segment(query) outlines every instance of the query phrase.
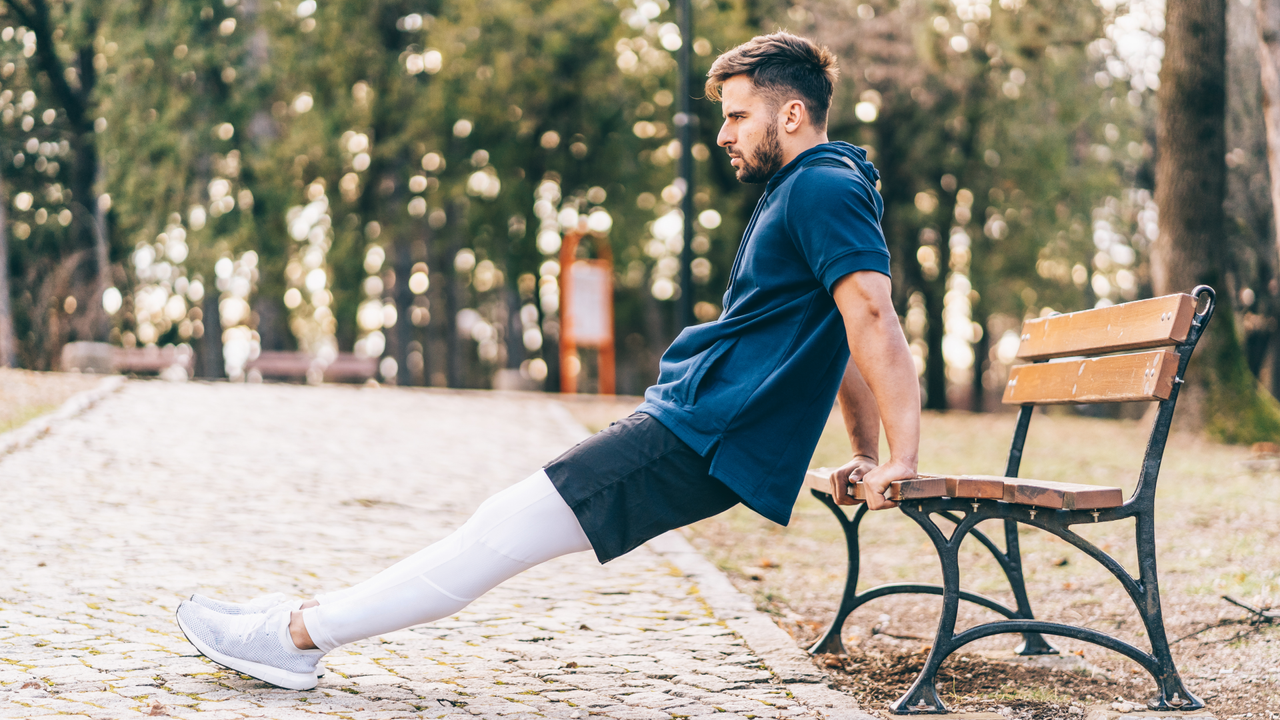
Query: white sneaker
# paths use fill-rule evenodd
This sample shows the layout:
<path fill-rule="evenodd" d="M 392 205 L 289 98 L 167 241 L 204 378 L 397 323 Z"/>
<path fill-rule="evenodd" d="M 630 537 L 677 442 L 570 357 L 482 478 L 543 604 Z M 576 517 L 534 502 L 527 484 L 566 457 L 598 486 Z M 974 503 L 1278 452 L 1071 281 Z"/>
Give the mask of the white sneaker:
<path fill-rule="evenodd" d="M 190 601 L 196 604 L 222 614 L 235 615 L 264 613 L 277 608 L 293 610 L 297 610 L 303 601 L 299 599 L 277 592 L 255 598 L 245 603 L 236 603 L 217 600 L 197 593 L 190 596 Z"/>
<path fill-rule="evenodd" d="M 204 656 L 226 667 L 279 687 L 294 690 L 309 690 L 317 685 L 317 663 L 324 654 L 321 650 L 299 650 L 294 645 L 289 632 L 290 613 L 284 610 L 240 615 L 226 615 L 185 600 L 176 611 L 177 622 L 187 638 Z"/>

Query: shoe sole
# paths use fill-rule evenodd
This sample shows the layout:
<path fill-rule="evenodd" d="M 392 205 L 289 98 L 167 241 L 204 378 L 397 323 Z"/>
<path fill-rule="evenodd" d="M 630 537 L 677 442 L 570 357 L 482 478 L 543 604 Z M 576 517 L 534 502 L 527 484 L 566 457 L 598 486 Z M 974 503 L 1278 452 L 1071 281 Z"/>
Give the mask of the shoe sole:
<path fill-rule="evenodd" d="M 319 680 L 315 674 L 306 675 L 287 671 L 267 665 L 232 657 L 219 652 L 199 639 L 194 633 L 189 631 L 180 615 L 176 615 L 177 623 L 188 641 L 204 656 L 223 666 L 275 686 L 292 690 L 309 690 L 315 688 Z"/>

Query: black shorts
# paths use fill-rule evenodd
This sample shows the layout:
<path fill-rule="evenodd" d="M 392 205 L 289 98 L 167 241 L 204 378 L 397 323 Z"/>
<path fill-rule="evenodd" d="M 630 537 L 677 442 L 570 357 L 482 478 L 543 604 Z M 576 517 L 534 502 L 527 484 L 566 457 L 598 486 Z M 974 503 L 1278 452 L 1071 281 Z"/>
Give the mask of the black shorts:
<path fill-rule="evenodd" d="M 637 412 L 580 443 L 544 467 L 549 478 L 575 514 L 601 564 L 626 553 L 662 533 L 718 514 L 741 502 L 738 495 L 709 474 L 710 460 L 701 456 L 653 417 Z"/>

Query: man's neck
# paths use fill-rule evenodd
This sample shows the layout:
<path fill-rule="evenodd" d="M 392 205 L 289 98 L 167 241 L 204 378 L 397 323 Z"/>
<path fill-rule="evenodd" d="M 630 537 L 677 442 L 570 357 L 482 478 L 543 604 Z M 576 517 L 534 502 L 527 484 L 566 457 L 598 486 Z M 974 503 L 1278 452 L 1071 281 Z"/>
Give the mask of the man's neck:
<path fill-rule="evenodd" d="M 803 137 L 792 136 L 789 143 L 784 144 L 783 166 L 788 164 L 802 153 L 812 148 L 829 142 L 826 132 L 814 132 L 805 133 Z"/>

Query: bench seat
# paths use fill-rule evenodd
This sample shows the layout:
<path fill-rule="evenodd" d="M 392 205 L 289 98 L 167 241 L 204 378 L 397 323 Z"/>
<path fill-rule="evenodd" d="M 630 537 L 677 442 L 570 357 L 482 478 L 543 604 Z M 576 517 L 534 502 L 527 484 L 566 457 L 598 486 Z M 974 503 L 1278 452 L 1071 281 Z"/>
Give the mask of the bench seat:
<path fill-rule="evenodd" d="M 1124 504 L 1124 491 L 1117 487 L 981 475 L 940 475 L 926 474 L 911 480 L 896 481 L 891 484 L 889 498 L 895 502 L 942 497 L 961 499 L 990 499 L 1042 508 L 1072 510 L 1094 510 L 1118 507 Z M 829 479 L 832 469 L 818 468 L 808 471 L 805 486 L 820 493 L 830 494 L 831 490 Z M 857 482 L 852 490 L 855 502 L 865 502 L 863 483 Z"/>

